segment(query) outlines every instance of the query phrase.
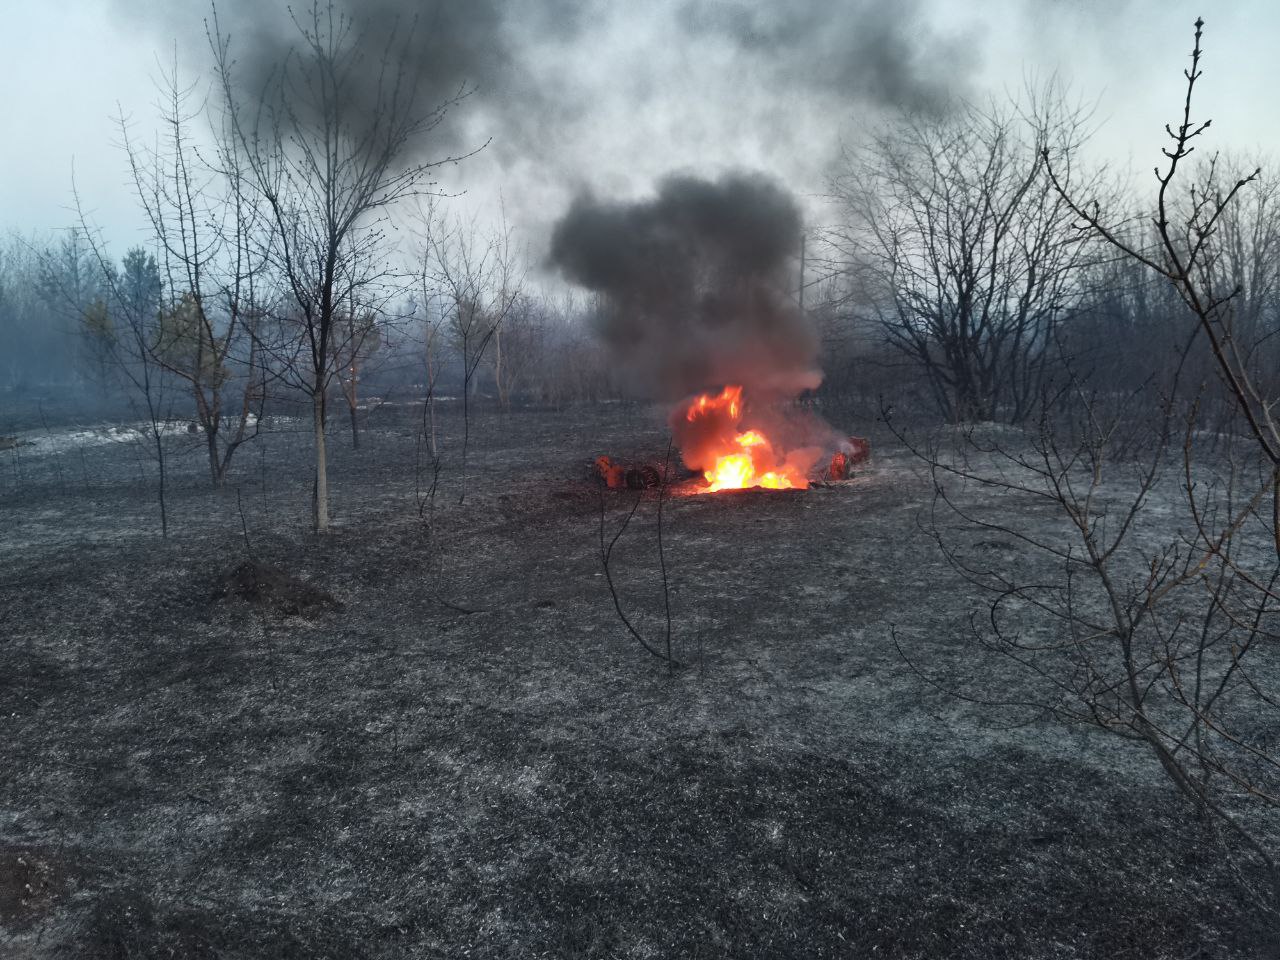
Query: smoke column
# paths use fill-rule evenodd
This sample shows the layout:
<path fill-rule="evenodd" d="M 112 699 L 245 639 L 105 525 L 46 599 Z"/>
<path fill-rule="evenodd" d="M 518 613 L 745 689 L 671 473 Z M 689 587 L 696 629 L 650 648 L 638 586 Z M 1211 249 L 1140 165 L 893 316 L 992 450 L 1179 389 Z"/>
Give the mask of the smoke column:
<path fill-rule="evenodd" d="M 675 175 L 662 180 L 653 199 L 636 203 L 617 203 L 580 195 L 554 229 L 550 257 L 568 279 L 604 296 L 597 328 L 620 370 L 639 393 L 672 401 L 716 384 L 741 383 L 756 397 L 791 395 L 818 384 L 818 336 L 788 294 L 802 233 L 800 210 L 791 195 L 771 180 L 755 174 L 733 173 L 714 181 Z"/>

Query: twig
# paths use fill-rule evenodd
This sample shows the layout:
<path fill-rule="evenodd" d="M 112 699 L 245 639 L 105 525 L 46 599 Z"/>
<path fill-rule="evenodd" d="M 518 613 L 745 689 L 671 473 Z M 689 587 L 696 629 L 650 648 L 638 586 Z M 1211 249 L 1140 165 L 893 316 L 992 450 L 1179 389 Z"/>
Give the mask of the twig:
<path fill-rule="evenodd" d="M 600 553 L 604 575 L 618 616 L 630 634 L 640 645 L 646 651 L 656 658 L 665 661 L 671 669 L 683 665 L 672 659 L 669 654 L 665 654 L 651 645 L 632 623 L 623 610 L 612 576 L 610 561 L 613 549 L 627 529 L 643 498 L 643 491 L 639 492 L 629 512 L 610 541 L 606 545 L 605 534 L 605 518 L 606 506 L 604 489 L 600 490 L 600 516 L 599 533 Z"/>

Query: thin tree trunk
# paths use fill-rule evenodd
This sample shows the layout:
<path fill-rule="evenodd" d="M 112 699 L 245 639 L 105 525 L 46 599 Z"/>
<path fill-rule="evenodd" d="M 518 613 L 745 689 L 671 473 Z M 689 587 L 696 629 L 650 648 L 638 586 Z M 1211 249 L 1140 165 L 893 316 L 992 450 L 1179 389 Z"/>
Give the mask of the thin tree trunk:
<path fill-rule="evenodd" d="M 317 384 L 313 397 L 313 420 L 315 453 L 316 459 L 314 497 L 314 525 L 317 533 L 328 533 L 329 523 L 326 446 L 325 439 L 325 402 L 323 384 Z"/>
<path fill-rule="evenodd" d="M 437 423 L 435 401 L 432 387 L 427 399 L 430 429 L 430 448 L 433 458 L 438 456 L 437 429 Z"/>
<path fill-rule="evenodd" d="M 152 434 L 155 442 L 158 468 L 158 498 L 162 532 L 162 537 L 167 539 L 166 475 L 166 466 L 162 438 L 158 424 L 153 416 L 152 423 Z"/>
<path fill-rule="evenodd" d="M 469 413 L 469 407 L 470 381 L 464 368 L 464 379 L 462 395 L 463 407 L 464 433 L 461 454 L 461 483 L 458 504 L 462 505 L 465 499 L 467 475 L 467 462 L 469 447 L 469 432 L 470 428 Z"/>
<path fill-rule="evenodd" d="M 1280 464 L 1277 464 L 1273 470 L 1272 481 L 1273 488 L 1272 493 L 1272 525 L 1275 550 L 1278 559 L 1280 559 Z"/>
<path fill-rule="evenodd" d="M 358 394 L 359 370 L 358 356 L 352 355 L 349 371 L 349 380 L 346 384 L 340 383 L 343 388 L 344 397 L 349 408 L 352 442 L 353 449 L 359 450 Z"/>
<path fill-rule="evenodd" d="M 506 380 L 506 371 L 504 370 L 501 331 L 495 329 L 493 336 L 495 355 L 495 365 L 494 369 L 495 381 L 499 396 L 500 407 L 505 411 L 509 409 L 509 385 Z"/>
<path fill-rule="evenodd" d="M 212 430 L 206 430 L 206 441 L 211 474 L 212 487 L 218 490 L 222 485 L 225 474 L 224 466 L 220 460 L 218 449 L 216 432 Z"/>

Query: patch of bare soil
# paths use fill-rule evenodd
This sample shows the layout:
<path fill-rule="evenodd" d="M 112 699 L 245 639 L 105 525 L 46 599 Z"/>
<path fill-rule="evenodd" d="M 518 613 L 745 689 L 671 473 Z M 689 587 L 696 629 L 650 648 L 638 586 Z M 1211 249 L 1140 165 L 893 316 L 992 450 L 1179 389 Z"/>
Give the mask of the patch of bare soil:
<path fill-rule="evenodd" d="M 324 590 L 302 581 L 279 568 L 247 558 L 238 564 L 221 579 L 214 592 L 214 599 L 237 598 L 279 615 L 315 616 L 327 610 L 342 611 L 342 604 Z"/>
<path fill-rule="evenodd" d="M 1274 934 L 1242 898 L 1219 848 L 1196 832 L 1148 756 L 1090 732 L 975 710 L 920 682 L 894 650 L 890 628 L 935 672 L 963 678 L 978 669 L 962 636 L 975 603 L 916 524 L 928 487 L 909 458 L 873 434 L 877 460 L 854 481 L 808 491 L 666 498 L 662 514 L 676 671 L 645 654 L 623 631 L 601 572 L 600 545 L 642 499 L 614 553 L 613 573 L 623 607 L 650 639 L 665 634 L 654 490 L 601 491 L 581 467 L 603 452 L 635 462 L 660 460 L 666 445 L 652 410 L 620 407 L 609 411 L 491 415 L 475 425 L 464 500 L 457 422 L 445 424 L 446 469 L 433 502 L 410 420 L 374 420 L 356 456 L 333 437 L 335 532 L 321 539 L 307 533 L 307 437 L 277 427 L 237 460 L 234 492 L 204 488 L 199 449 L 174 445 L 170 539 L 158 537 L 148 466 L 125 443 L 24 460 L 2 488 L 0 570 L 0 955 L 28 958 L 308 958 L 539 957 L 1260 958 L 1276 956 Z"/>
<path fill-rule="evenodd" d="M 65 870 L 59 866 L 56 853 L 28 848 L 2 848 L 0 852 L 0 926 L 16 929 L 28 928 L 47 916 L 53 904 L 65 891 L 64 876 Z"/>

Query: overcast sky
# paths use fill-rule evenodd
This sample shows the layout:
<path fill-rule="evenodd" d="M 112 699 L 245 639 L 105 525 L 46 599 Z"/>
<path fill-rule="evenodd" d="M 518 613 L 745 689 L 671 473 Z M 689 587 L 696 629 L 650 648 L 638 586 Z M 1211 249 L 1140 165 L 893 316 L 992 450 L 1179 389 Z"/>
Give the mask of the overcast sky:
<path fill-rule="evenodd" d="M 556 0 L 450 0 L 455 12 L 486 9 L 501 44 L 474 38 L 476 98 L 463 107 L 459 141 L 494 143 L 462 168 L 445 172 L 442 187 L 466 194 L 453 202 L 460 210 L 493 211 L 499 198 L 531 247 L 537 250 L 576 189 L 634 197 L 649 192 L 656 177 L 673 170 L 713 175 L 730 168 L 767 170 L 803 196 L 817 197 L 841 141 L 853 144 L 878 111 L 957 90 L 975 98 L 1021 86 L 1025 77 L 1059 73 L 1081 98 L 1099 101 L 1098 155 L 1146 173 L 1158 158 L 1162 124 L 1176 117 L 1194 18 L 1206 15 L 1206 55 L 1197 113 L 1214 118 L 1212 147 L 1280 153 L 1276 97 L 1280 87 L 1280 2 L 1251 0 L 1212 5 L 1171 0 L 933 0 L 878 2 L 870 0 L 670 0 L 623 2 Z M 153 123 L 157 61 L 178 54 L 190 77 L 208 69 L 208 50 L 199 40 L 208 5 L 200 0 L 1 0 L 0 65 L 5 80 L 0 105 L 0 229 L 41 234 L 70 224 L 72 166 L 83 199 L 117 251 L 144 239 L 114 121 L 122 107 L 143 134 Z M 260 29 L 251 19 L 269 1 L 227 0 L 233 22 L 246 35 Z M 370 6 L 420 7 L 414 0 L 369 0 Z"/>

